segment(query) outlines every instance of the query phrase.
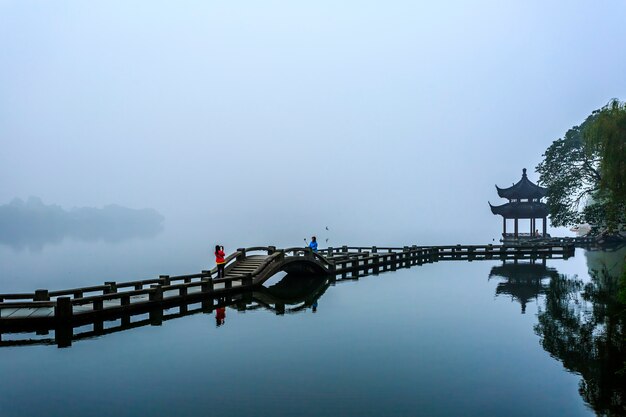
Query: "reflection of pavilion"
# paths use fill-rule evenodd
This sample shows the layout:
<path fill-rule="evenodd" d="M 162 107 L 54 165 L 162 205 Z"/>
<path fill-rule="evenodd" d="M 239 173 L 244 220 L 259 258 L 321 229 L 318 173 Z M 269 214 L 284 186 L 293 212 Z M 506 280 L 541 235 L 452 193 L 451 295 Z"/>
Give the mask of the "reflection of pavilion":
<path fill-rule="evenodd" d="M 521 313 L 525 314 L 526 308 L 526 304 L 534 299 L 537 299 L 540 294 L 544 294 L 547 288 L 542 282 L 543 279 L 556 277 L 559 273 L 553 268 L 546 267 L 545 259 L 539 263 L 534 260 L 527 262 L 508 262 L 504 261 L 502 265 L 494 266 L 489 275 L 489 279 L 496 277 L 506 280 L 497 284 L 496 296 L 503 295 L 509 295 L 513 299 L 518 301 L 521 305 Z"/>

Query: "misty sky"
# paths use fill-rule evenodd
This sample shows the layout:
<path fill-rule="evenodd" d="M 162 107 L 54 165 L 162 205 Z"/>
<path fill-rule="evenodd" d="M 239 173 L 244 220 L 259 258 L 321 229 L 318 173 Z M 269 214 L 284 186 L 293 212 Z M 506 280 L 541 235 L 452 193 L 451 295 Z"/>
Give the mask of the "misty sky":
<path fill-rule="evenodd" d="M 470 2 L 278 1 L 0 1 L 0 204 L 32 195 L 65 207 L 117 204 L 134 208 L 152 207 L 164 215 L 167 224 L 196 223 L 203 233 L 235 231 L 232 241 L 252 239 L 261 244 L 287 229 L 300 239 L 329 225 L 359 239 L 384 234 L 391 240 L 456 233 L 481 242 L 500 233 L 501 220 L 490 213 L 487 201 L 500 204 L 493 184 L 507 186 L 519 179 L 525 166 L 535 181 L 534 169 L 548 145 L 613 97 L 626 99 L 626 1 L 474 1 Z"/>

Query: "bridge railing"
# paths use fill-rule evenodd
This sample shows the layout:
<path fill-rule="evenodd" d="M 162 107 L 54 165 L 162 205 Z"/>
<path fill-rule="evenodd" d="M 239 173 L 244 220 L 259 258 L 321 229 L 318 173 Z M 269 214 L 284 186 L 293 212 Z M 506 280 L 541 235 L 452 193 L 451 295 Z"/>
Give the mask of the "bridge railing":
<path fill-rule="evenodd" d="M 349 272 L 352 277 L 389 270 L 445 260 L 510 259 L 526 259 L 549 258 L 561 255 L 564 259 L 573 255 L 574 246 L 568 244 L 551 245 L 514 246 L 492 245 L 458 245 L 423 247 L 418 246 L 390 247 L 346 247 L 321 249 L 319 253 L 313 253 L 310 248 L 294 247 L 281 250 L 271 246 L 240 249 L 226 257 L 227 264 L 232 264 L 245 257 L 248 252 L 264 251 L 269 254 L 255 270 L 245 274 L 213 280 L 217 268 L 199 273 L 175 276 L 161 275 L 157 278 L 116 283 L 108 282 L 103 285 L 75 288 L 57 291 L 38 290 L 33 293 L 0 294 L 0 318 L 8 309 L 31 308 L 54 308 L 54 315 L 63 317 L 124 309 L 131 305 L 144 305 L 182 299 L 197 294 L 201 295 L 216 292 L 227 291 L 236 287 L 253 285 L 252 276 L 260 273 L 274 262 L 281 261 L 283 256 L 309 257 L 324 265 L 329 272 L 338 274 L 345 278 Z"/>
<path fill-rule="evenodd" d="M 311 248 L 307 247 L 293 247 L 284 249 L 285 254 L 291 254 L 291 256 L 302 257 L 311 257 L 328 266 L 333 264 L 328 258 L 323 256 L 321 251 L 313 252 Z"/>

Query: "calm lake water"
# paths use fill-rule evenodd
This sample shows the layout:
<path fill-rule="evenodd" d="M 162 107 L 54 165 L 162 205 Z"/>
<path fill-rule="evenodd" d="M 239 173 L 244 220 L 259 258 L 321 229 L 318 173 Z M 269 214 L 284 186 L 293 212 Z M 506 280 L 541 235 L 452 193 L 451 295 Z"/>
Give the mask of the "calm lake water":
<path fill-rule="evenodd" d="M 615 259 L 625 256 L 623 250 L 609 254 L 577 250 L 574 258 L 533 265 L 503 266 L 500 261 L 438 262 L 326 286 L 323 280 L 300 286 L 292 278 L 287 283 L 274 279 L 267 284 L 269 297 L 293 295 L 295 304 L 285 306 L 285 315 L 266 308 L 242 311 L 227 307 L 223 325 L 217 326 L 216 312 L 196 314 L 91 339 L 75 341 L 70 348 L 61 349 L 48 345 L 0 348 L 0 415 L 4 417 L 39 416 L 293 416 L 343 415 L 348 416 L 494 416 L 593 415 L 595 411 L 619 413 L 624 403 L 624 377 L 614 375 L 623 359 L 623 327 L 608 316 L 611 306 L 605 295 L 613 293 L 615 281 L 605 277 L 593 279 L 588 270 L 604 264 L 616 270 Z M 32 251 L 0 245 L 1 292 L 65 287 L 144 278 L 161 273 L 191 273 L 207 267 L 201 260 L 208 248 L 195 245 L 163 246 L 161 238 L 113 243 L 66 241 Z"/>

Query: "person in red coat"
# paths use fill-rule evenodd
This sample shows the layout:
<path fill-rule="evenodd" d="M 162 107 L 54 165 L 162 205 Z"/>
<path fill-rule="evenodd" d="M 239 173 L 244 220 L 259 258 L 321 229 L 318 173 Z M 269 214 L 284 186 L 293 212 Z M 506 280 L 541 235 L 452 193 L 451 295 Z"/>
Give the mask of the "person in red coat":
<path fill-rule="evenodd" d="M 215 249 L 215 253 L 217 268 L 218 278 L 224 278 L 225 258 L 224 247 L 222 246 L 216 245 Z"/>

